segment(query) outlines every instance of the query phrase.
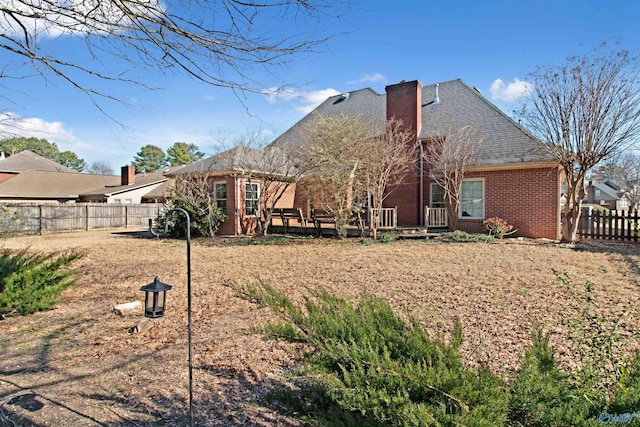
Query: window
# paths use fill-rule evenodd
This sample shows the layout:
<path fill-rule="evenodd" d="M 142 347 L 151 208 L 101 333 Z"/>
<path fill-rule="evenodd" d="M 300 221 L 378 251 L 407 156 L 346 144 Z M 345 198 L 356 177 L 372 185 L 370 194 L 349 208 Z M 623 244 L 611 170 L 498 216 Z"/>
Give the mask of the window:
<path fill-rule="evenodd" d="M 226 182 L 215 182 L 214 185 L 214 194 L 215 202 L 217 207 L 225 213 L 227 209 L 227 195 Z"/>
<path fill-rule="evenodd" d="M 595 196 L 598 197 L 600 196 L 600 191 L 601 190 L 597 189 L 595 191 Z"/>
<path fill-rule="evenodd" d="M 247 216 L 258 216 L 259 189 L 259 184 L 255 183 L 246 183 L 245 190 L 245 207 Z"/>
<path fill-rule="evenodd" d="M 446 208 L 446 204 L 445 189 L 441 185 L 436 183 L 432 183 L 430 187 L 430 208 Z"/>
<path fill-rule="evenodd" d="M 460 199 L 460 217 L 465 218 L 484 218 L 484 180 L 479 180 L 466 180 L 462 183 Z"/>

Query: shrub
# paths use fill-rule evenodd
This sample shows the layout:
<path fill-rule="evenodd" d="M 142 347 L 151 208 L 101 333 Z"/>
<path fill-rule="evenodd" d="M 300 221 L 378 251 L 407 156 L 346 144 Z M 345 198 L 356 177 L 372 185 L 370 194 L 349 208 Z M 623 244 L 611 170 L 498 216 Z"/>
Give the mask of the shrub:
<path fill-rule="evenodd" d="M 483 220 L 483 225 L 486 231 L 491 235 L 496 237 L 501 238 L 506 234 L 513 230 L 513 226 L 508 224 L 507 221 L 498 217 L 494 217 Z"/>
<path fill-rule="evenodd" d="M 397 234 L 395 232 L 391 231 L 385 231 L 387 232 L 380 233 L 378 240 L 379 244 L 380 243 L 386 244 L 395 242 L 398 238 Z"/>
<path fill-rule="evenodd" d="M 43 254 L 27 254 L 26 249 L 12 255 L 7 249 L 0 256 L 0 315 L 4 316 L 16 314 L 25 315 L 50 309 L 57 303 L 60 293 L 75 282 L 71 277 L 73 272 L 68 266 L 81 255 L 75 252 Z"/>
<path fill-rule="evenodd" d="M 509 405 L 509 416 L 510 424 L 516 426 L 594 426 L 599 425 L 598 416 L 598 410 L 602 407 L 599 402 L 590 401 L 585 395 L 580 393 L 570 380 L 568 376 L 558 370 L 554 355 L 549 345 L 548 336 L 543 335 L 541 329 L 535 329 L 532 335 L 532 344 L 525 354 L 525 359 L 519 372 L 511 387 L 511 395 Z"/>
<path fill-rule="evenodd" d="M 460 230 L 454 230 L 456 231 L 442 233 L 440 237 L 441 239 L 446 241 L 461 242 L 466 242 L 489 241 L 496 239 L 494 236 L 489 236 L 482 234 L 476 234 L 468 233 L 464 231 Z"/>
<path fill-rule="evenodd" d="M 307 344 L 312 350 L 306 353 L 306 363 L 299 373 L 321 396 L 320 401 L 331 403 L 331 407 L 342 415 L 334 419 L 356 418 L 361 425 L 411 426 L 440 425 L 459 425 L 476 426 L 501 425 L 506 419 L 507 395 L 503 382 L 486 368 L 474 373 L 463 366 L 458 350 L 462 337 L 461 325 L 457 324 L 449 345 L 442 340 L 431 340 L 415 320 L 408 324 L 397 318 L 388 304 L 379 298 L 365 295 L 355 306 L 343 299 L 319 290 L 307 298 L 303 309 L 297 306 L 285 295 L 264 284 L 241 289 L 242 293 L 248 298 L 270 308 L 281 315 L 284 322 L 266 325 L 265 330 L 271 337 Z M 308 412 L 316 417 L 324 413 L 322 408 L 311 405 Z"/>

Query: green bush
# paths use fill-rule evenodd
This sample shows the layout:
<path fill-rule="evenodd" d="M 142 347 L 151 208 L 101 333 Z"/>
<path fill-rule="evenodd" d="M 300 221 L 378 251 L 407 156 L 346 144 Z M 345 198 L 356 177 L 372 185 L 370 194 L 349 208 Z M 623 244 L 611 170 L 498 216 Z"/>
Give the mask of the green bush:
<path fill-rule="evenodd" d="M 380 234 L 378 238 L 378 242 L 384 244 L 392 243 L 398 240 L 398 234 L 392 231 L 387 231 Z"/>
<path fill-rule="evenodd" d="M 261 331 L 276 339 L 305 344 L 304 363 L 288 385 L 272 393 L 269 400 L 313 425 L 332 426 L 471 426 L 556 427 L 569 426 L 588 427 L 621 422 L 640 427 L 640 353 L 629 364 L 621 360 L 615 365 L 620 375 L 612 379 L 605 369 L 593 369 L 588 362 L 574 377 L 559 370 L 547 336 L 539 329 L 535 329 L 521 367 L 509 386 L 485 367 L 472 371 L 464 367 L 458 351 L 462 338 L 462 326 L 457 322 L 449 342 L 430 338 L 415 321 L 405 322 L 395 316 L 390 306 L 379 298 L 364 295 L 357 304 L 320 290 L 312 292 L 301 307 L 295 304 L 285 295 L 264 283 L 235 289 L 246 298 L 271 309 L 281 318 L 280 322 L 268 324 Z M 602 361 L 599 348 L 591 348 L 593 355 L 581 361 Z M 596 328 L 586 334 L 611 336 L 608 328 Z M 605 341 L 591 340 L 595 344 Z"/>
<path fill-rule="evenodd" d="M 203 203 L 199 205 L 191 204 L 185 201 L 179 200 L 173 200 L 172 205 L 168 208 L 181 208 L 188 212 L 190 219 L 191 236 L 194 237 L 200 236 L 211 237 L 215 236 L 222 222 L 228 218 L 224 212 L 211 203 Z M 174 238 L 182 238 L 186 237 L 186 218 L 184 214 L 180 212 L 173 212 L 169 217 L 168 231 L 167 236 Z M 165 212 L 161 212 L 156 219 L 157 227 L 162 230 L 165 228 L 165 222 L 167 209 Z"/>
<path fill-rule="evenodd" d="M 442 233 L 440 237 L 441 239 L 446 241 L 461 242 L 475 242 L 480 241 L 484 242 L 491 241 L 495 241 L 495 237 L 490 235 L 480 234 L 474 234 L 470 233 L 460 230 L 454 230 L 456 231 Z"/>
<path fill-rule="evenodd" d="M 538 329 L 533 332 L 532 345 L 526 352 L 525 359 L 519 372 L 511 387 L 511 396 L 509 404 L 509 416 L 510 424 L 514 426 L 595 426 L 600 424 L 598 420 L 598 412 L 603 406 L 601 401 L 591 401 L 571 382 L 568 376 L 557 369 L 554 355 L 549 345 L 547 336 L 543 335 L 542 330 Z"/>
<path fill-rule="evenodd" d="M 306 381 L 315 385 L 315 390 L 321 390 L 321 400 L 331 402 L 335 419 L 342 420 L 332 425 L 340 425 L 347 418 L 360 420 L 363 425 L 407 426 L 448 425 L 486 426 L 501 425 L 506 419 L 508 398 L 503 382 L 486 368 L 475 372 L 464 368 L 458 350 L 462 337 L 461 325 L 457 324 L 450 343 L 430 339 L 416 321 L 408 324 L 397 318 L 388 304 L 379 298 L 365 295 L 355 306 L 346 300 L 321 291 L 314 292 L 301 309 L 283 294 L 265 284 L 243 288 L 242 293 L 250 299 L 271 308 L 283 317 L 285 322 L 267 325 L 265 330 L 270 336 L 307 344 L 312 350 L 306 354 L 306 364 L 299 372 Z M 308 414 L 323 414 L 323 410 L 312 404 Z"/>
<path fill-rule="evenodd" d="M 60 293 L 75 282 L 72 277 L 73 271 L 68 268 L 72 262 L 81 256 L 76 252 L 41 254 L 27 254 L 26 249 L 12 255 L 7 249 L 0 256 L 0 315 L 4 316 L 16 314 L 25 315 L 40 311 L 49 310 L 57 303 Z"/>

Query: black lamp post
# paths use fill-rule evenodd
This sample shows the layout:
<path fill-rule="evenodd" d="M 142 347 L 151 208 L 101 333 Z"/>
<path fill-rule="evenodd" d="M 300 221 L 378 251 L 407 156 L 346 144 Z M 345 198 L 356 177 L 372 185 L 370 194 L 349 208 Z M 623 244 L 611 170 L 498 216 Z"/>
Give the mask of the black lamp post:
<path fill-rule="evenodd" d="M 189 389 L 189 405 L 190 427 L 194 427 L 193 410 L 192 367 L 192 327 L 191 304 L 191 268 L 190 233 L 190 217 L 187 211 L 181 208 L 173 208 L 168 211 L 165 216 L 165 229 L 163 233 L 156 232 L 153 228 L 152 219 L 149 219 L 149 230 L 152 235 L 158 237 L 164 237 L 168 231 L 168 220 L 170 215 L 174 212 L 182 212 L 186 217 L 187 264 L 187 288 L 188 306 L 187 310 L 188 316 L 188 367 Z M 142 287 L 141 290 L 145 291 L 145 317 L 162 317 L 164 314 L 164 310 L 166 299 L 166 293 L 172 286 L 159 281 L 157 275 L 154 282 Z"/>

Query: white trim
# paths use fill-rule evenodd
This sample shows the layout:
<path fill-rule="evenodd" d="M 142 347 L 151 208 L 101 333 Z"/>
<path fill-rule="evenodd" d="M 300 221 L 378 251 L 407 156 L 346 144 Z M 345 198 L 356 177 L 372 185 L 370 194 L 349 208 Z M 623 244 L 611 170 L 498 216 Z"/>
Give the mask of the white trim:
<path fill-rule="evenodd" d="M 256 182 L 253 182 L 245 181 L 244 205 L 245 207 L 245 216 L 248 217 L 259 217 L 260 215 L 260 191 L 261 193 L 260 183 Z M 252 199 L 250 200 L 255 200 L 256 204 L 255 210 L 256 210 L 255 214 L 248 214 L 247 211 L 247 200 L 248 202 L 247 193 L 247 185 L 253 185 L 257 186 L 257 194 L 256 199 Z"/>
<path fill-rule="evenodd" d="M 483 176 L 478 178 L 472 178 L 464 179 L 461 184 L 460 193 L 460 210 L 458 214 L 459 219 L 485 219 L 485 205 L 486 199 L 485 194 L 486 190 L 485 179 Z M 481 216 L 462 216 L 462 206 L 463 202 L 462 193 L 463 195 L 462 187 L 465 182 L 475 182 L 477 181 L 482 182 L 482 212 Z"/>
<path fill-rule="evenodd" d="M 216 204 L 216 207 L 218 207 L 218 203 L 217 190 L 216 186 L 219 184 L 224 184 L 225 186 L 225 198 L 220 200 L 225 200 L 225 213 L 228 213 L 226 212 L 228 205 L 228 190 L 227 181 L 225 180 L 223 181 L 214 181 L 213 184 L 213 190 L 214 200 Z"/>
<path fill-rule="evenodd" d="M 436 182 L 432 182 L 430 183 L 429 192 L 429 205 L 427 205 L 431 208 L 434 208 L 433 203 L 433 196 L 434 192 L 433 190 L 434 186 L 437 187 L 443 188 L 443 192 L 444 191 L 444 187 L 440 184 Z M 444 205 L 442 206 L 437 206 L 440 207 L 447 207 L 446 191 L 445 190 L 444 199 Z"/>

